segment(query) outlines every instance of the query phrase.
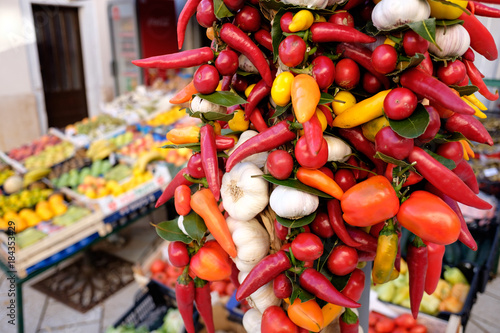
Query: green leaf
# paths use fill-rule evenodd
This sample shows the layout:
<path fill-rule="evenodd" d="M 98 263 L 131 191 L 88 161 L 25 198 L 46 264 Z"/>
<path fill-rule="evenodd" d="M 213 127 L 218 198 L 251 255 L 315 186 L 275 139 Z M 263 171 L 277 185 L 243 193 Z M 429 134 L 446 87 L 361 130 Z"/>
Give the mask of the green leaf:
<path fill-rule="evenodd" d="M 290 107 L 291 105 L 290 103 L 285 106 L 281 106 L 277 105 L 274 113 L 270 119 L 273 119 L 278 117 L 285 113 Z"/>
<path fill-rule="evenodd" d="M 411 23 L 408 24 L 409 27 L 418 34 L 425 39 L 434 44 L 436 44 L 435 38 L 436 26 L 435 22 L 435 18 L 430 18 L 425 20 Z"/>
<path fill-rule="evenodd" d="M 247 76 L 256 75 L 255 73 L 249 72 L 248 72 L 241 70 L 238 69 L 236 72 L 236 74 L 237 74 L 241 76 L 245 76 L 243 77 Z"/>
<path fill-rule="evenodd" d="M 299 10 L 304 9 L 305 6 L 294 5 L 290 4 L 286 4 L 280 1 L 272 0 L 260 0 L 259 3 L 260 6 L 276 11 L 283 10 L 290 11 L 290 10 L 294 12 Z M 329 16 L 333 14 L 336 7 L 335 5 L 329 9 L 324 9 L 306 8 L 309 10 L 320 15 L 326 16 L 325 15 Z"/>
<path fill-rule="evenodd" d="M 227 17 L 231 17 L 235 15 L 226 7 L 226 6 L 223 1 L 224 0 L 214 0 L 213 3 L 214 9 L 214 13 L 217 18 L 220 19 Z"/>
<path fill-rule="evenodd" d="M 179 145 L 171 144 L 164 145 L 160 148 L 171 149 L 175 149 L 186 148 L 190 149 L 194 151 L 199 151 L 201 150 L 200 145 L 199 143 L 188 143 L 186 144 L 177 144 Z"/>
<path fill-rule="evenodd" d="M 300 182 L 299 180 L 290 178 L 285 180 L 279 180 L 275 178 L 270 175 L 265 174 L 261 176 L 268 181 L 272 183 L 277 185 L 281 185 L 297 189 L 298 190 L 308 193 L 316 195 L 323 198 L 332 199 L 333 197 L 328 194 L 327 194 L 312 187 L 306 185 Z"/>
<path fill-rule="evenodd" d="M 415 172 L 417 170 L 408 163 L 404 161 L 396 159 L 392 157 L 386 155 L 380 152 L 377 152 L 374 157 L 378 158 L 382 160 L 387 163 L 390 163 L 395 165 L 400 166 L 403 168 L 410 167 L 410 171 L 411 170 Z"/>
<path fill-rule="evenodd" d="M 184 217 L 183 224 L 186 231 L 191 238 L 199 242 L 204 238 L 207 228 L 203 220 L 199 215 L 193 211 Z"/>
<path fill-rule="evenodd" d="M 178 226 L 178 218 L 173 220 L 165 221 L 160 223 L 156 225 L 152 224 L 156 229 L 157 234 L 163 239 L 169 241 L 180 241 L 187 244 L 193 240 L 189 236 L 185 235 L 182 231 Z"/>
<path fill-rule="evenodd" d="M 326 264 L 327 260 L 334 248 L 338 240 L 336 236 L 334 236 L 328 238 L 323 241 L 323 252 L 322 256 L 318 259 L 314 266 L 318 272 L 322 272 L 322 274 L 324 270 L 328 270 L 326 266 Z"/>
<path fill-rule="evenodd" d="M 285 37 L 281 29 L 280 22 L 281 18 L 287 11 L 286 9 L 282 7 L 277 12 L 274 17 L 274 18 L 271 30 L 272 41 L 273 51 L 273 62 L 274 64 L 277 60 L 279 52 L 279 46 L 281 42 Z"/>
<path fill-rule="evenodd" d="M 402 60 L 404 61 L 399 61 L 397 65 L 397 69 L 390 73 L 386 75 L 390 76 L 393 76 L 398 74 L 410 67 L 414 67 L 421 63 L 425 58 L 424 54 L 417 53 L 412 57 L 411 58 L 403 57 L 407 59 Z"/>
<path fill-rule="evenodd" d="M 293 220 L 284 218 L 277 215 L 276 216 L 277 221 L 284 226 L 290 228 L 296 228 L 304 226 L 309 224 L 314 220 L 316 216 L 316 212 L 313 213 L 302 218 Z"/>
<path fill-rule="evenodd" d="M 460 96 L 464 96 L 464 95 L 468 96 L 472 94 L 473 94 L 479 90 L 478 87 L 473 85 L 461 86 L 460 86 L 453 85 L 449 87 L 452 88 L 459 92 Z"/>
<path fill-rule="evenodd" d="M 462 140 L 468 141 L 471 145 L 470 141 L 461 133 L 459 132 L 455 132 L 450 135 L 448 134 L 440 134 L 439 132 L 431 142 L 439 145 L 450 142 L 454 142 Z"/>
<path fill-rule="evenodd" d="M 452 170 L 457 167 L 454 161 L 446 158 L 435 153 L 427 149 L 424 149 L 424 151 L 425 151 L 435 159 L 447 168 L 451 170 Z"/>
<path fill-rule="evenodd" d="M 415 138 L 419 136 L 424 133 L 429 123 L 429 114 L 426 110 L 422 104 L 418 104 L 417 107 L 410 117 L 402 120 L 395 120 L 389 119 L 389 123 L 391 128 L 398 134 L 403 137 L 408 138 Z"/>
<path fill-rule="evenodd" d="M 207 100 L 212 103 L 223 106 L 228 107 L 236 105 L 244 104 L 248 102 L 240 96 L 234 92 L 228 91 L 217 91 L 209 95 L 201 94 L 195 94 L 203 99 Z"/>
<path fill-rule="evenodd" d="M 330 281 L 331 281 L 333 285 L 338 291 L 342 291 L 345 287 L 351 275 L 351 273 L 343 276 L 341 276 L 333 275 L 333 276 Z"/>
<path fill-rule="evenodd" d="M 463 24 L 464 21 L 459 19 L 454 19 L 456 20 L 436 20 L 436 26 L 450 26 L 458 24 Z"/>
<path fill-rule="evenodd" d="M 318 104 L 321 105 L 330 103 L 335 100 L 335 97 L 333 95 L 326 93 L 322 92 L 321 95 L 320 100 Z"/>
<path fill-rule="evenodd" d="M 187 113 L 192 117 L 201 119 L 206 122 L 218 120 L 224 121 L 228 121 L 232 119 L 234 115 L 232 114 L 233 113 L 229 114 L 214 112 L 202 112 L 196 111 L 198 112 L 193 112 L 191 109 L 187 108 Z"/>
<path fill-rule="evenodd" d="M 292 305 L 297 298 L 298 298 L 302 301 L 300 302 L 305 302 L 309 300 L 314 298 L 314 296 L 300 287 L 296 282 L 292 281 L 292 293 L 290 297 L 290 302 Z"/>

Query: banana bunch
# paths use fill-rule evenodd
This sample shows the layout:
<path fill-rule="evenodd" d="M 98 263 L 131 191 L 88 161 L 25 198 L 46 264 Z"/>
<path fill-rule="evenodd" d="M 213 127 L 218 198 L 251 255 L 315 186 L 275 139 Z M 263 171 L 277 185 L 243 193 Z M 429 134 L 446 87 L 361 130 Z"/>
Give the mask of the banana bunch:
<path fill-rule="evenodd" d="M 29 171 L 25 174 L 24 173 L 23 182 L 23 186 L 25 187 L 45 177 L 50 174 L 51 170 L 51 168 L 43 167 L 39 167 L 41 168 L 36 168 Z"/>
<path fill-rule="evenodd" d="M 136 161 L 133 168 L 142 172 L 146 171 L 147 166 L 151 161 L 158 160 L 164 160 L 164 156 L 161 155 L 159 151 L 155 150 L 152 150 L 140 156 Z"/>
<path fill-rule="evenodd" d="M 109 140 L 101 139 L 102 140 L 98 140 L 91 143 L 85 155 L 93 161 L 101 160 L 104 159 L 117 149 L 116 144 L 113 142 Z"/>

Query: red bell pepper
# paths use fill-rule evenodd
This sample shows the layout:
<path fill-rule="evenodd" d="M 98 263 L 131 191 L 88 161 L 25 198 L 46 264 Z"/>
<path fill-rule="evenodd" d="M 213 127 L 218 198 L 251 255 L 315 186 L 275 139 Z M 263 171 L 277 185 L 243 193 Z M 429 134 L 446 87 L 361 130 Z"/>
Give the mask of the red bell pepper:
<path fill-rule="evenodd" d="M 408 245 L 407 254 L 407 258 L 409 278 L 409 285 L 410 303 L 412 315 L 416 319 L 418 315 L 420 304 L 424 293 L 426 276 L 428 261 L 428 252 L 427 247 L 419 237 L 417 237 Z"/>
<path fill-rule="evenodd" d="M 137 66 L 143 68 L 172 69 L 194 67 L 199 66 L 213 60 L 214 58 L 214 53 L 210 47 L 202 47 L 202 48 L 184 51 L 170 54 L 155 56 L 143 59 L 133 60 L 132 63 Z"/>

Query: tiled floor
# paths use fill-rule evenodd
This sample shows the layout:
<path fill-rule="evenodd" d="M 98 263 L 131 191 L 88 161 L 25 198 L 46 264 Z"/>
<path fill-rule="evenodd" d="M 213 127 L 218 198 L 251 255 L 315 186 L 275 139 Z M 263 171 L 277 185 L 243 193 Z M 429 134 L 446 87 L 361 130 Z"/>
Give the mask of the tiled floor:
<path fill-rule="evenodd" d="M 133 282 L 95 307 L 84 314 L 76 311 L 33 289 L 30 285 L 52 272 L 48 272 L 23 286 L 24 300 L 25 333 L 102 333 L 115 322 L 132 306 L 134 297 L 140 288 L 137 283 Z M 479 294 L 466 328 L 465 333 L 489 333 L 500 332 L 500 322 L 497 317 L 500 309 L 500 277 L 491 281 L 483 294 Z M 111 252 L 133 262 L 139 262 L 160 240 L 153 228 L 149 225 L 149 221 L 159 221 L 162 217 L 152 216 L 136 223 L 123 231 L 120 235 L 127 240 L 127 245 Z M 6 333 L 17 332 L 16 328 L 8 324 L 7 307 L 10 298 L 7 295 L 9 283 L 4 274 L 0 272 L 0 333 Z M 106 246 L 108 251 L 114 247 L 102 242 L 100 246 Z"/>

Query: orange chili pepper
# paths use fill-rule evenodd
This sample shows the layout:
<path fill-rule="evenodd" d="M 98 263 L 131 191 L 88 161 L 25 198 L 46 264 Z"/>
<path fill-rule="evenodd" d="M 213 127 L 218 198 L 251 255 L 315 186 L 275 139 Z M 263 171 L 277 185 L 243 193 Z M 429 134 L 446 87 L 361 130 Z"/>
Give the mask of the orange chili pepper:
<path fill-rule="evenodd" d="M 205 188 L 194 193 L 191 198 L 191 208 L 202 217 L 208 229 L 215 239 L 226 252 L 232 257 L 236 257 L 237 251 L 225 219 L 221 212 L 219 210 L 217 202 L 211 190 Z"/>
<path fill-rule="evenodd" d="M 305 123 L 314 115 L 321 96 L 321 93 L 318 85 L 316 81 L 312 76 L 305 74 L 299 74 L 293 80 L 291 88 L 291 97 L 294 113 L 299 123 Z"/>
<path fill-rule="evenodd" d="M 460 140 L 460 142 L 462 145 L 464 149 L 464 152 L 466 152 L 467 156 L 470 157 L 474 158 L 475 157 L 475 153 L 474 152 L 467 141 L 465 140 Z"/>
<path fill-rule="evenodd" d="M 335 198 L 340 199 L 344 193 L 340 186 L 331 178 L 324 173 L 317 169 L 308 169 L 300 166 L 296 174 L 297 179 L 304 184 L 324 192 L 330 195 Z"/>
<path fill-rule="evenodd" d="M 324 326 L 324 320 L 322 310 L 314 299 L 309 300 L 305 302 L 301 302 L 301 301 L 298 297 L 287 309 L 289 318 L 292 322 L 298 326 L 303 328 L 309 331 L 315 332 L 319 332 Z"/>
<path fill-rule="evenodd" d="M 198 143 L 199 139 L 200 127 L 196 126 L 185 126 L 187 127 L 175 128 L 169 131 L 166 136 L 167 140 L 175 144 Z"/>
<path fill-rule="evenodd" d="M 197 94 L 198 92 L 194 86 L 194 84 L 192 80 L 190 83 L 176 93 L 169 101 L 172 104 L 182 104 L 187 102 L 191 99 L 192 95 Z"/>

